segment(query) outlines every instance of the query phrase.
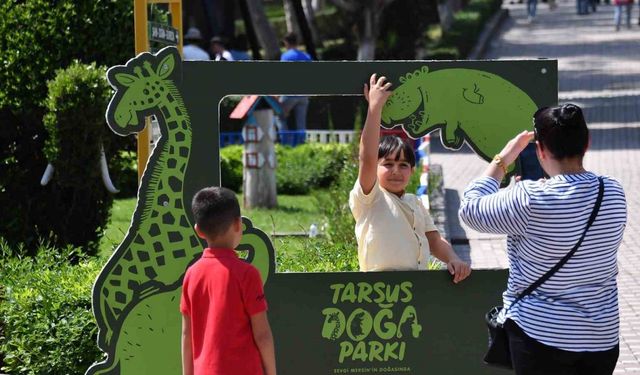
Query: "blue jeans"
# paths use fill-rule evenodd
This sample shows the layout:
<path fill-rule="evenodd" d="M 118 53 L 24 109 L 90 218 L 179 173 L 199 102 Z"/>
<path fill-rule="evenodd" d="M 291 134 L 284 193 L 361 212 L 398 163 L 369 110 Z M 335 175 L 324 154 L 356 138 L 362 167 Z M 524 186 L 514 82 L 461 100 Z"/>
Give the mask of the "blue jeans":
<path fill-rule="evenodd" d="M 534 18 L 536 16 L 537 4 L 537 0 L 527 0 L 527 9 L 528 15 L 530 18 Z"/>
<path fill-rule="evenodd" d="M 306 130 L 306 119 L 309 102 L 309 98 L 305 96 L 281 96 L 282 109 L 283 111 L 280 117 L 278 126 L 280 130 Z M 295 122 L 295 127 L 290 129 L 287 127 L 287 119 L 293 111 Z"/>
<path fill-rule="evenodd" d="M 589 0 L 577 0 L 577 13 L 580 14 L 588 14 L 589 12 L 588 8 L 589 6 Z"/>
<path fill-rule="evenodd" d="M 628 3 L 630 4 L 619 5 L 615 5 L 614 17 L 614 21 L 616 29 L 617 30 L 620 28 L 622 15 L 622 9 L 626 7 L 626 24 L 627 28 L 631 28 L 631 21 L 632 3 Z"/>

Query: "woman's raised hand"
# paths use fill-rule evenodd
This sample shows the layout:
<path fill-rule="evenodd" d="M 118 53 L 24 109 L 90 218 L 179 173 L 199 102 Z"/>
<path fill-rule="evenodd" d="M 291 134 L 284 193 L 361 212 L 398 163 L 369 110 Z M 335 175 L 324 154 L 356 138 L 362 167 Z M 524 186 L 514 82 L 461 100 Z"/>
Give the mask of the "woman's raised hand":
<path fill-rule="evenodd" d="M 534 136 L 534 132 L 526 130 L 516 135 L 516 136 L 508 142 L 499 154 L 506 166 L 513 163 L 531 140 L 532 140 Z"/>

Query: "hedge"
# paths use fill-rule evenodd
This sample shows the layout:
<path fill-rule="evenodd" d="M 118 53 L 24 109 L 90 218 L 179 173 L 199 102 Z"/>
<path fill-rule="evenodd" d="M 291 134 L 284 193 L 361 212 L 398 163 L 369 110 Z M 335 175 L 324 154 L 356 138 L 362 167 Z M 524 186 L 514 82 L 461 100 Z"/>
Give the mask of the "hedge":
<path fill-rule="evenodd" d="M 501 6 L 502 0 L 471 0 L 465 8 L 454 14 L 453 21 L 449 30 L 445 32 L 440 40 L 433 45 L 429 46 L 427 53 L 428 59 L 464 59 L 469 53 L 474 46 L 486 23 Z"/>
<path fill-rule="evenodd" d="M 0 358 L 4 365 L 1 370 L 13 375 L 57 374 L 82 375 L 91 363 L 100 359 L 101 355 L 96 343 L 97 335 L 97 327 L 91 309 L 91 287 L 103 263 L 93 259 L 84 258 L 79 252 L 70 247 L 59 249 L 45 245 L 39 248 L 35 257 L 24 256 L 25 249 L 10 249 L 6 242 L 0 238 L 0 317 Z M 16 253 L 23 256 L 8 256 Z"/>
<path fill-rule="evenodd" d="M 340 174 L 347 156 L 349 146 L 342 144 L 328 144 L 309 143 L 293 147 L 276 144 L 276 155 L 277 159 L 276 180 L 278 194 L 304 195 L 317 188 L 325 188 L 330 186 Z M 237 192 L 242 190 L 242 146 L 234 145 L 221 148 L 221 184 Z"/>
<path fill-rule="evenodd" d="M 44 143 L 48 137 L 43 125 L 47 92 L 47 82 L 55 77 L 56 71 L 68 67 L 75 58 L 85 63 L 95 62 L 100 65 L 110 66 L 123 63 L 133 56 L 133 2 L 125 0 L 41 0 L 19 1 L 0 1 L 0 50 L 2 54 L 0 65 L 0 166 L 0 223 L 0 235 L 12 244 L 23 243 L 33 251 L 36 247 L 40 236 L 48 236 L 59 215 L 58 207 L 50 205 L 51 186 L 40 187 L 40 179 L 48 162 L 43 152 Z M 120 148 L 135 147 L 134 137 L 117 139 Z"/>

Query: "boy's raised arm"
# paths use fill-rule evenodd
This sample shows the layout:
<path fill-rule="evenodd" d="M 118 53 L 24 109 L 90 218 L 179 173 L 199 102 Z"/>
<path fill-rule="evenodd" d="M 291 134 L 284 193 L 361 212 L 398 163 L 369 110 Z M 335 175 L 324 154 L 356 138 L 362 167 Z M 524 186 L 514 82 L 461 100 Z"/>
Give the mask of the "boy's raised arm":
<path fill-rule="evenodd" d="M 261 357 L 265 375 L 276 375 L 276 369 L 275 352 L 273 338 L 270 326 L 267 317 L 266 311 L 261 312 L 251 316 L 251 323 L 254 340 L 259 350 Z"/>
<path fill-rule="evenodd" d="M 360 140 L 359 155 L 359 170 L 358 179 L 364 194 L 369 194 L 373 188 L 376 181 L 376 173 L 378 158 L 378 148 L 380 136 L 380 131 L 381 115 L 382 109 L 387 99 L 392 94 L 388 90 L 392 83 L 386 81 L 386 77 L 377 78 L 375 72 L 370 78 L 369 85 L 364 84 L 364 97 L 369 102 L 367 116 Z"/>

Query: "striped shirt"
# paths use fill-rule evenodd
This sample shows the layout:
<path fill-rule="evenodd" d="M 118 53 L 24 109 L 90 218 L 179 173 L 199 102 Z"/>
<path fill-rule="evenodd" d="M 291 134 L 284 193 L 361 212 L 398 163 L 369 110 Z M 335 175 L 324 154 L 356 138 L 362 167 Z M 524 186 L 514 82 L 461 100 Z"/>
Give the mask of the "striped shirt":
<path fill-rule="evenodd" d="M 580 247 L 564 266 L 534 291 L 510 308 L 516 297 L 555 265 L 572 249 L 583 233 L 596 201 L 599 183 L 596 175 L 590 172 L 580 174 L 555 176 L 547 180 L 518 182 L 512 187 L 499 191 L 499 182 L 491 177 L 482 177 L 472 181 L 465 191 L 459 213 L 462 220 L 474 229 L 483 232 L 507 234 L 507 250 L 509 262 L 509 275 L 507 289 L 503 294 L 503 308 L 499 321 L 509 318 L 516 322 L 527 335 L 546 345 L 573 352 L 609 350 L 618 343 L 619 327 L 617 284 L 617 251 L 622 239 L 627 217 L 625 194 L 620 183 L 613 178 L 604 177 L 604 197 L 598 214 Z"/>

